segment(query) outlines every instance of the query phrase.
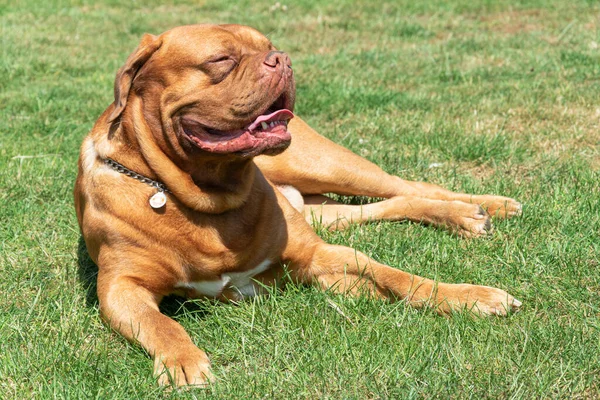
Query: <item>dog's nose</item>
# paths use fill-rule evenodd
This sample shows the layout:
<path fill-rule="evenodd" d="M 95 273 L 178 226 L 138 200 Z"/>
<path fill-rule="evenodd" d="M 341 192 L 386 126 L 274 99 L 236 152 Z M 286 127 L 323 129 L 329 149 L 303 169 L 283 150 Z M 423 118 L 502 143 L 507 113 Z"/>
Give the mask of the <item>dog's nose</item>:
<path fill-rule="evenodd" d="M 291 65 L 291 60 L 287 54 L 283 52 L 279 51 L 270 51 L 267 55 L 263 63 L 268 67 L 276 69 L 280 67 L 286 66 L 291 68 L 292 64 Z"/>

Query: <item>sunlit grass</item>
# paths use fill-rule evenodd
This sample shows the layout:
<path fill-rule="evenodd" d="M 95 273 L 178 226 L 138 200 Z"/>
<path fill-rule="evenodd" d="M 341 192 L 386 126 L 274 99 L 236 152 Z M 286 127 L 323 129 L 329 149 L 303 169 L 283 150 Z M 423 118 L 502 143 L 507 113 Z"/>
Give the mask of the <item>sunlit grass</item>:
<path fill-rule="evenodd" d="M 599 266 L 600 242 L 600 103 L 600 44 L 598 6 L 592 1 L 541 1 L 495 2 L 476 0 L 413 2 L 342 2 L 295 1 L 284 9 L 266 1 L 202 2 L 34 1 L 0 2 L 0 381 L 0 398 L 358 398 L 482 397 L 497 398 L 595 398 L 600 396 L 600 281 Z M 79 145 L 95 120 L 111 101 L 114 74 L 144 32 L 159 33 L 173 26 L 199 22 L 235 22 L 255 26 L 291 55 L 298 86 L 296 111 L 323 134 L 406 179 L 433 181 L 456 191 L 504 194 L 524 201 L 523 218 L 497 222 L 494 236 L 480 240 L 460 240 L 444 232 L 415 224 L 383 223 L 354 227 L 344 232 L 319 232 L 328 242 L 352 246 L 387 264 L 444 281 L 478 283 L 504 288 L 525 303 L 522 311 L 505 319 L 474 319 L 462 314 L 449 319 L 405 307 L 402 303 L 386 304 L 366 299 L 350 299 L 297 286 L 235 306 L 171 299 L 163 306 L 211 357 L 218 383 L 203 391 L 164 393 L 151 377 L 152 362 L 145 353 L 106 328 L 99 319 L 93 291 L 94 270 L 82 248 L 71 196 Z"/>

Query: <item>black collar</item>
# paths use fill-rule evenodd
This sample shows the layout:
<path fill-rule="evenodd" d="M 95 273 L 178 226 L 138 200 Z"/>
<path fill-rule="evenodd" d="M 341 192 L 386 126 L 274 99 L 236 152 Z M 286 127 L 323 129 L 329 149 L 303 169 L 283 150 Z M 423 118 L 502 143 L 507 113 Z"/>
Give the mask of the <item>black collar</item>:
<path fill-rule="evenodd" d="M 162 192 L 171 193 L 163 183 L 153 180 L 137 173 L 131 170 L 119 163 L 111 159 L 107 158 L 103 159 L 104 163 L 109 166 L 116 171 L 120 173 L 124 174 L 137 180 L 143 183 L 145 183 L 157 189 Z"/>

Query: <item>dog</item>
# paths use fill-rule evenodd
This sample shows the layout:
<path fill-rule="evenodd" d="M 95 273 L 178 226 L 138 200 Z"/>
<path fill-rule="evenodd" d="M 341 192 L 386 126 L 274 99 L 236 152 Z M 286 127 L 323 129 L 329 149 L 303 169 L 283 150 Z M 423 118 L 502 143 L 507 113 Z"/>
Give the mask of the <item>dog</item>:
<path fill-rule="evenodd" d="M 479 285 L 438 283 L 379 263 L 351 248 L 326 244 L 308 224 L 316 221 L 334 230 L 370 220 L 412 220 L 445 227 L 463 236 L 480 236 L 490 231 L 490 214 L 506 218 L 519 214 L 521 205 L 511 198 L 454 193 L 431 184 L 406 181 L 383 172 L 379 167 L 324 138 L 294 114 L 295 86 L 291 59 L 254 28 L 236 25 L 194 25 L 174 28 L 158 36 L 146 34 L 115 77 L 114 102 L 102 114 L 82 144 L 74 193 L 77 217 L 89 254 L 98 267 L 97 292 L 101 316 L 110 327 L 132 342 L 138 343 L 154 358 L 154 372 L 162 386 L 204 385 L 213 379 L 207 354 L 195 346 L 183 327 L 159 311 L 159 304 L 165 296 L 176 294 L 192 298 L 206 297 L 235 302 L 261 293 L 285 279 L 351 295 L 367 294 L 376 298 L 403 301 L 415 307 L 430 307 L 442 314 L 464 309 L 482 315 L 505 315 L 522 304 L 503 290 Z M 379 197 L 387 200 L 361 206 L 338 204 L 326 197 L 325 193 Z"/>

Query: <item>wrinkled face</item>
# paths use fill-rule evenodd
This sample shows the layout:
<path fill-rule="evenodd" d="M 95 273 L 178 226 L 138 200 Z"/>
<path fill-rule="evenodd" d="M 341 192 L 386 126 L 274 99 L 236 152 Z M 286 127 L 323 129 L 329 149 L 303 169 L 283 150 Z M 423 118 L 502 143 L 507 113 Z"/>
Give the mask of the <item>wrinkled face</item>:
<path fill-rule="evenodd" d="M 141 69 L 139 85 L 145 82 L 161 82 L 160 113 L 165 128 L 175 135 L 179 144 L 186 153 L 205 152 L 220 154 L 232 154 L 244 157 L 250 157 L 261 154 L 276 154 L 282 151 L 290 144 L 291 136 L 287 129 L 288 122 L 293 116 L 295 88 L 290 58 L 284 53 L 277 51 L 267 38 L 252 28 L 234 25 L 215 26 L 199 25 L 176 28 L 160 36 L 162 43 Z"/>

